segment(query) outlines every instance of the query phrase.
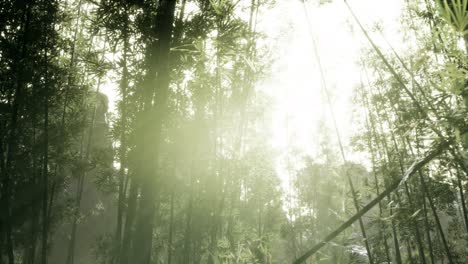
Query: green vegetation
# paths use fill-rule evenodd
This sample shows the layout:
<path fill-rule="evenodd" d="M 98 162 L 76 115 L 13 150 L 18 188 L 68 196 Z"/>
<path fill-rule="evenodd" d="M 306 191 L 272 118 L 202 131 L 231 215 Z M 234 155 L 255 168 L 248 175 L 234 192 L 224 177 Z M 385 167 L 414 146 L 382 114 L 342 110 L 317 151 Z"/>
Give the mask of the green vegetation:
<path fill-rule="evenodd" d="M 401 15 L 398 27 L 405 41 L 405 50 L 393 48 L 379 24 L 372 28 L 363 23 L 354 1 L 252 0 L 2 0 L 0 4 L 0 264 L 132 264 L 337 263 L 450 263 L 468 264 L 468 0 L 401 0 Z M 290 145 L 283 149 L 274 146 L 272 119 L 276 101 L 286 100 L 267 88 L 264 81 L 276 74 L 273 66 L 281 53 L 259 22 L 281 4 L 296 5 L 300 2 L 310 35 L 304 37 L 312 40 L 311 53 L 321 86 L 326 112 L 320 122 L 314 155 Z M 312 26 L 308 7 L 325 8 L 338 3 L 349 15 L 348 26 L 366 42 L 357 62 L 360 83 L 349 83 L 354 125 L 344 132 L 334 99 L 333 90 L 313 27 L 327 27 L 326 23 Z M 387 41 L 385 47 L 377 38 Z"/>

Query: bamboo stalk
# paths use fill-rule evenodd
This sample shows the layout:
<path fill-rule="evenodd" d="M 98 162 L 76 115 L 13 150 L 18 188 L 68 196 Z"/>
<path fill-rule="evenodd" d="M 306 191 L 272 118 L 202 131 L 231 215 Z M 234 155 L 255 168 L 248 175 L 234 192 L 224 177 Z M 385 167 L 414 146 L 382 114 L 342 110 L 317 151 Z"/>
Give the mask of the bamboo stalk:
<path fill-rule="evenodd" d="M 349 227 L 356 221 L 381 201 L 388 195 L 397 189 L 400 185 L 404 183 L 420 169 L 439 155 L 450 146 L 451 141 L 442 141 L 442 142 L 434 144 L 430 151 L 426 153 L 425 157 L 416 161 L 406 170 L 402 177 L 395 181 L 379 195 L 366 205 L 357 213 L 355 214 L 345 222 L 324 238 L 318 243 L 295 261 L 292 263 L 295 264 L 304 263 L 307 259 L 332 240 Z"/>

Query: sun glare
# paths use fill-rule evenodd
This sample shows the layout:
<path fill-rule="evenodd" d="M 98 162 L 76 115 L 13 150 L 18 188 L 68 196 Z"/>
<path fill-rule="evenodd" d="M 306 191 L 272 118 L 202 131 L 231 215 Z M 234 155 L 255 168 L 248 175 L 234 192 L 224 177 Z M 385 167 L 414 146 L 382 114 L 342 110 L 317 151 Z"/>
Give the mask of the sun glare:
<path fill-rule="evenodd" d="M 279 1 L 278 5 L 260 22 L 272 39 L 277 39 L 277 48 L 280 54 L 275 62 L 271 76 L 261 84 L 263 89 L 271 90 L 275 102 L 272 115 L 272 145 L 283 153 L 294 151 L 316 158 L 320 158 L 320 123 L 324 124 L 333 131 L 333 123 L 331 119 L 330 109 L 325 96 L 318 64 L 314 54 L 314 37 L 325 78 L 325 83 L 331 98 L 332 107 L 336 117 L 339 130 L 346 142 L 350 135 L 346 133 L 353 130 L 348 128 L 353 126 L 353 109 L 350 101 L 353 87 L 359 84 L 361 72 L 358 62 L 360 52 L 367 44 L 358 31 L 354 32 L 356 27 L 350 19 L 349 12 L 342 1 L 335 1 L 327 4 L 319 5 L 313 1 L 309 1 L 304 4 L 299 1 Z M 385 24 L 386 32 L 386 40 L 394 41 L 399 38 L 397 29 L 402 1 L 383 1 L 367 0 L 365 1 L 350 1 L 351 6 L 363 17 L 366 26 L 371 27 L 377 24 Z M 282 179 L 284 188 L 287 188 L 290 176 L 284 166 L 285 154 L 280 156 L 277 165 L 278 173 Z M 300 161 L 292 166 L 301 167 Z M 282 28 L 280 32 L 268 30 Z"/>
<path fill-rule="evenodd" d="M 340 0 L 320 5 L 313 1 L 290 1 L 282 0 L 259 17 L 258 26 L 259 30 L 266 33 L 268 39 L 275 39 L 274 47 L 276 55 L 271 74 L 265 79 L 258 83 L 259 88 L 273 97 L 272 112 L 266 116 L 271 116 L 271 145 L 281 153 L 276 162 L 277 171 L 282 181 L 282 185 L 285 190 L 289 189 L 290 176 L 285 164 L 296 169 L 301 167 L 301 160 L 284 162 L 290 152 L 300 153 L 318 159 L 322 158 L 320 147 L 321 123 L 334 132 L 330 109 L 326 99 L 318 64 L 314 54 L 314 41 L 319 55 L 325 78 L 324 82 L 328 90 L 340 133 L 346 143 L 350 136 L 348 128 L 353 126 L 354 119 L 351 99 L 353 87 L 359 84 L 361 72 L 358 62 L 361 50 L 368 45 L 350 18 L 349 12 Z M 385 25 L 385 38 L 396 49 L 404 47 L 397 31 L 402 1 L 386 1 L 364 0 L 362 1 L 349 1 L 353 8 L 360 16 L 367 27 L 372 28 L 378 25 Z M 118 83 L 111 79 L 105 79 L 100 90 L 109 97 L 109 109 L 111 113 L 116 111 L 116 102 L 119 97 L 117 90 Z M 376 38 L 379 43 L 385 45 L 385 41 L 381 35 L 376 34 Z M 189 14 L 198 8 L 191 3 L 187 9 Z M 366 163 L 359 155 L 352 157 Z"/>

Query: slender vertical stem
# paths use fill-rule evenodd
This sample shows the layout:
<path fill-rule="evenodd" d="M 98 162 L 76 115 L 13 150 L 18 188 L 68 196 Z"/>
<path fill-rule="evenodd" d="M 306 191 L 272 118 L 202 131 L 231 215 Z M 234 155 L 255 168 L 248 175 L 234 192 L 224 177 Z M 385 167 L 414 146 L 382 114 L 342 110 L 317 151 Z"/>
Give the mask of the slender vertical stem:
<path fill-rule="evenodd" d="M 340 134 L 332 105 L 330 96 L 325 78 L 324 72 L 319 54 L 317 45 L 314 37 L 312 33 L 312 28 L 308 14 L 305 2 L 304 1 L 302 6 L 307 20 L 307 24 L 309 28 L 309 33 L 313 43 L 313 48 L 315 59 L 318 65 L 320 73 L 321 85 L 322 90 L 324 91 L 332 119 L 335 132 L 338 142 L 344 166 L 347 165 L 347 161 L 344 150 Z M 368 258 L 370 264 L 373 264 L 373 260 L 371 251 L 364 224 L 360 216 L 358 220 Z M 350 175 L 347 169 L 346 174 L 347 180 L 349 184 L 353 199 L 353 203 L 358 214 L 360 209 L 357 195 Z"/>
<path fill-rule="evenodd" d="M 439 217 L 437 213 L 437 210 L 433 202 L 432 198 L 428 195 L 428 191 L 426 183 L 423 176 L 421 172 L 418 172 L 420 181 L 421 183 L 424 194 L 427 196 L 431 210 L 433 214 L 436 224 L 436 226 L 439 232 L 445 252 L 447 256 L 449 263 L 450 264 L 454 264 L 450 250 L 440 221 Z"/>
<path fill-rule="evenodd" d="M 169 232 L 168 251 L 168 262 L 166 263 L 171 264 L 172 262 L 173 242 L 174 220 L 174 200 L 175 190 L 173 190 L 171 191 L 170 200 L 170 221 Z"/>
<path fill-rule="evenodd" d="M 44 61 L 45 67 L 44 90 L 44 133 L 43 154 L 42 177 L 43 196 L 42 199 L 42 237 L 41 260 L 41 264 L 47 264 L 48 233 L 48 225 L 49 221 L 48 212 L 49 183 L 48 174 L 48 166 L 49 132 L 49 91 L 48 62 L 48 52 L 47 47 L 48 43 L 47 30 L 45 33 L 45 40 Z"/>

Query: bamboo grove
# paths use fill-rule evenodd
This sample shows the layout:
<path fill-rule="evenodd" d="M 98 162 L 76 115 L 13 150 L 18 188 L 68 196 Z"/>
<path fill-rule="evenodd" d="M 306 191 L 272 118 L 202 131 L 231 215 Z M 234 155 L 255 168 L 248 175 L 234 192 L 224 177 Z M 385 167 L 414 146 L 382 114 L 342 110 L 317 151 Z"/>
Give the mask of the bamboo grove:
<path fill-rule="evenodd" d="M 286 263 L 428 263 L 468 263 L 468 0 L 403 0 L 399 27 L 405 42 L 405 51 L 397 50 L 389 40 L 385 45 L 375 39 L 386 39 L 382 27 L 365 25 L 353 5 L 355 1 L 299 1 L 308 20 L 307 6 L 323 7 L 337 2 L 348 11 L 350 28 L 366 42 L 356 64 L 360 72 L 360 83 L 348 84 L 353 93 L 351 111 L 357 116 L 356 129 L 349 140 L 343 137 L 335 118 L 332 89 L 325 76 L 320 51 L 313 40 L 315 60 L 332 120 L 322 120 L 319 128 L 317 157 L 293 149 L 279 150 L 271 145 L 273 94 L 259 84 L 274 73 L 275 43 L 263 30 L 262 21 L 278 3 L 297 4 L 295 0 L 130 0 L 0 0 L 0 264 L 76 264 L 101 263 L 105 264 Z M 288 167 L 288 191 L 278 165 L 283 156 L 298 162 Z M 361 163 L 349 158 L 353 153 L 367 161 Z"/>

